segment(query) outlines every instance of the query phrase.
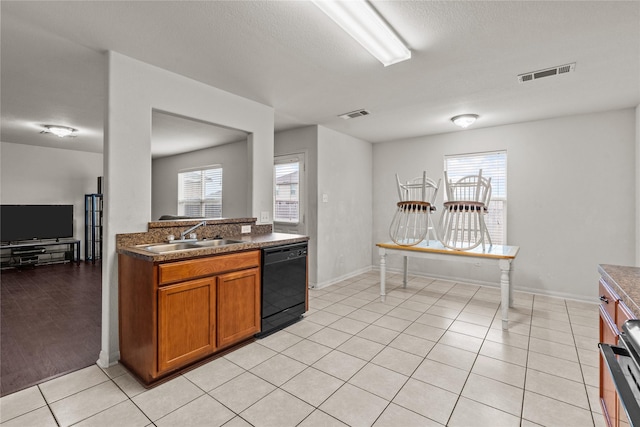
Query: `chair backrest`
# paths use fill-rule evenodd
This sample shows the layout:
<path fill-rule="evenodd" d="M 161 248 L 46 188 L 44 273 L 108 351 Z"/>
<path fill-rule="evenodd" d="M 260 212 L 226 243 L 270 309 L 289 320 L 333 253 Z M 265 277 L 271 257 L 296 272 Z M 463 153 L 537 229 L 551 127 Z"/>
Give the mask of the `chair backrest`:
<path fill-rule="evenodd" d="M 468 175 L 454 182 L 449 179 L 446 171 L 444 172 L 447 197 L 447 202 L 464 201 L 478 202 L 483 203 L 487 208 L 491 197 L 491 178 L 486 178 L 482 177 L 482 169 L 480 169 L 478 175 Z"/>
<path fill-rule="evenodd" d="M 433 179 L 428 178 L 425 170 L 422 177 L 417 177 L 407 181 L 405 184 L 401 182 L 397 173 L 396 176 L 398 193 L 400 201 L 416 201 L 427 202 L 434 205 L 438 190 L 441 183 L 441 179 L 436 183 Z"/>

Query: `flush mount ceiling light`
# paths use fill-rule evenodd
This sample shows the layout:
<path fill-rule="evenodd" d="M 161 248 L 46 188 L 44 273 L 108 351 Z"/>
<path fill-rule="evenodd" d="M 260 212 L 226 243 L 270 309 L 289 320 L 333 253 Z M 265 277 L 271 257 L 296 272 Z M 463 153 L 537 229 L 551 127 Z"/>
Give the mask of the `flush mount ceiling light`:
<path fill-rule="evenodd" d="M 385 67 L 411 58 L 411 52 L 396 35 L 392 30 L 367 1 L 363 0 L 338 1 L 333 0 L 313 0 L 314 4 L 318 7 L 382 63 Z"/>
<path fill-rule="evenodd" d="M 75 137 L 78 130 L 70 127 L 54 125 L 43 125 L 44 129 L 39 133 L 43 134 L 50 133 L 55 135 L 60 138 L 65 137 Z"/>
<path fill-rule="evenodd" d="M 462 114 L 464 115 L 459 115 L 451 118 L 451 121 L 458 126 L 463 127 L 461 128 L 466 128 L 475 122 L 476 120 L 479 116 L 475 114 Z"/>

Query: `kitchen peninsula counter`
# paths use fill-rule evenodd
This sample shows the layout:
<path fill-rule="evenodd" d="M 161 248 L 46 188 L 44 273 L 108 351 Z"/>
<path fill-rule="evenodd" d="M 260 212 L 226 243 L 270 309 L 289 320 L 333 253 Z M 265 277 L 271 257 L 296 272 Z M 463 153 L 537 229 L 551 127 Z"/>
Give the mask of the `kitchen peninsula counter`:
<path fill-rule="evenodd" d="M 148 261 L 155 262 L 175 261 L 185 259 L 242 251 L 257 249 L 261 249 L 266 247 L 305 242 L 309 240 L 309 236 L 281 233 L 266 233 L 262 234 L 248 234 L 224 236 L 224 239 L 235 240 L 240 241 L 240 243 L 214 247 L 208 247 L 198 248 L 162 253 L 153 253 L 135 246 L 156 244 L 160 242 L 135 241 L 138 239 L 131 239 L 129 235 L 119 235 L 116 237 L 117 241 L 117 253 L 130 256 Z"/>
<path fill-rule="evenodd" d="M 598 266 L 598 270 L 621 299 L 637 318 L 640 318 L 640 268 L 636 267 L 602 264 Z"/>

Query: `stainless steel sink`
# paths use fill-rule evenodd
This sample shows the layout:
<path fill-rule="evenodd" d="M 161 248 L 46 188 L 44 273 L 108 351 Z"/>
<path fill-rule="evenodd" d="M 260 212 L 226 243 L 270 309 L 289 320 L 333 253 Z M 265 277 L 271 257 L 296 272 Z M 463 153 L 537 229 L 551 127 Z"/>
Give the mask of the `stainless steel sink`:
<path fill-rule="evenodd" d="M 178 251 L 187 250 L 200 249 L 210 247 L 217 247 L 240 243 L 244 243 L 242 241 L 226 239 L 213 239 L 211 240 L 206 240 L 190 242 L 164 243 L 158 244 L 142 245 L 136 246 L 139 248 L 151 252 L 160 254 Z"/>
<path fill-rule="evenodd" d="M 180 250 L 191 249 L 196 249 L 200 247 L 193 244 L 195 243 L 182 243 L 173 243 L 161 244 L 143 245 L 138 247 L 145 250 L 156 253 L 163 253 L 176 251 Z"/>
<path fill-rule="evenodd" d="M 244 241 L 225 239 L 214 239 L 210 240 L 204 240 L 192 243 L 198 247 L 215 247 L 228 245 L 242 243 Z"/>

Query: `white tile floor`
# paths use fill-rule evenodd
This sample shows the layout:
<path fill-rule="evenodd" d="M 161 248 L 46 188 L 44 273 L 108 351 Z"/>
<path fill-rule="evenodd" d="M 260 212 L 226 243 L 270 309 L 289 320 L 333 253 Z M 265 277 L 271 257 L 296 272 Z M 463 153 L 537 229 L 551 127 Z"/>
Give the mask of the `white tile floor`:
<path fill-rule="evenodd" d="M 510 331 L 501 331 L 498 289 L 416 277 L 412 278 L 406 290 L 401 287 L 399 274 L 388 277 L 388 295 L 385 303 L 379 302 L 379 275 L 373 271 L 320 290 L 310 290 L 310 310 L 302 321 L 154 388 L 145 391 L 120 365 L 104 370 L 93 366 L 1 398 L 0 421 L 3 426 L 148 426 L 386 426 L 604 426 L 598 399 L 598 305 L 515 292 L 515 307 L 510 310 Z"/>

